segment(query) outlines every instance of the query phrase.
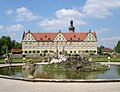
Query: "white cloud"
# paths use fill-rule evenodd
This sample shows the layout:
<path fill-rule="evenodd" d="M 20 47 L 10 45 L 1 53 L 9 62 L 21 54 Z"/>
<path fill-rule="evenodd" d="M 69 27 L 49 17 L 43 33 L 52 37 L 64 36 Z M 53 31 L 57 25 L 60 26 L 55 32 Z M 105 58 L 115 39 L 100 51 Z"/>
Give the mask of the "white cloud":
<path fill-rule="evenodd" d="M 76 9 L 62 9 L 58 10 L 55 12 L 56 18 L 52 19 L 48 19 L 48 18 L 41 20 L 43 21 L 39 23 L 39 26 L 43 28 L 43 29 L 52 30 L 59 30 L 68 28 L 69 24 L 69 21 L 72 19 L 74 21 L 74 25 L 77 26 L 85 25 L 86 23 L 83 21 L 82 20 L 83 16 L 82 13 L 81 13 Z"/>
<path fill-rule="evenodd" d="M 94 31 L 98 34 L 104 34 L 112 32 L 111 31 L 111 29 L 107 28 L 101 28 L 93 30 Z"/>
<path fill-rule="evenodd" d="M 109 47 L 112 48 L 110 47 L 114 48 L 114 45 L 117 44 L 118 40 L 120 40 L 120 36 L 112 36 L 114 37 L 102 38 L 98 39 L 98 44 L 101 45 L 108 47 Z"/>
<path fill-rule="evenodd" d="M 79 18 L 83 17 L 82 13 L 81 13 L 76 9 L 63 9 L 56 11 L 56 13 L 55 13 L 58 19 L 59 18 L 75 18 L 73 19 L 78 18 Z"/>
<path fill-rule="evenodd" d="M 33 14 L 32 12 L 25 7 L 20 7 L 22 8 L 18 8 L 16 9 L 17 17 L 16 15 L 17 20 L 22 21 L 26 21 L 24 20 L 30 21 L 39 19 L 42 18 L 38 15 Z"/>
<path fill-rule="evenodd" d="M 99 41 L 106 42 L 113 42 L 117 40 L 117 42 L 120 38 L 120 36 L 117 37 L 113 36 L 115 37 L 104 38 L 100 38 Z"/>
<path fill-rule="evenodd" d="M 87 0 L 84 7 L 83 8 L 82 12 L 86 15 L 91 17 L 100 18 L 106 18 L 108 16 L 113 15 L 112 10 L 116 9 L 120 9 L 120 0 Z"/>
<path fill-rule="evenodd" d="M 0 25 L 0 31 L 3 32 L 15 32 L 20 31 L 24 29 L 24 26 L 20 24 L 15 24 L 16 25 L 3 26 L 5 25 Z"/>
<path fill-rule="evenodd" d="M 9 9 L 4 12 L 8 15 L 9 15 L 15 12 L 11 9 Z"/>
<path fill-rule="evenodd" d="M 4 26 L 2 25 L 0 25 L 0 30 L 4 29 Z"/>

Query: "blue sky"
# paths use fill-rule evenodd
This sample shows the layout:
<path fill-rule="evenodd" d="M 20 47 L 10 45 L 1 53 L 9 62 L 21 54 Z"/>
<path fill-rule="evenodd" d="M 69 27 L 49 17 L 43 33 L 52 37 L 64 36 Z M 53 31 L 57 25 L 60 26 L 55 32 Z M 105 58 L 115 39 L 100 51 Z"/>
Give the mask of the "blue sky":
<path fill-rule="evenodd" d="M 117 42 L 120 38 L 120 0 L 0 0 L 0 37 L 4 35 L 7 35 L 16 40 L 20 42 L 21 41 L 23 32 L 26 31 L 30 30 L 33 32 L 58 32 L 58 30 L 62 30 L 62 32 L 68 32 L 69 22 L 72 19 L 74 21 L 74 25 L 76 29 L 76 32 L 88 32 L 88 30 L 96 31 L 98 40 L 98 46 L 102 45 L 108 47 L 113 48 Z"/>

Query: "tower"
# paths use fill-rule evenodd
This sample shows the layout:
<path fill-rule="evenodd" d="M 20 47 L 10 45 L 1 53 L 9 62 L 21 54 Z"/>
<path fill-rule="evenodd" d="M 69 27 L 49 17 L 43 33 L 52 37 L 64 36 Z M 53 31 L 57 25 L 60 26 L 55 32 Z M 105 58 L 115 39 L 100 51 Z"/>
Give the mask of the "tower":
<path fill-rule="evenodd" d="M 75 31 L 75 27 L 73 25 L 73 21 L 71 19 L 70 23 L 69 32 L 74 32 Z"/>

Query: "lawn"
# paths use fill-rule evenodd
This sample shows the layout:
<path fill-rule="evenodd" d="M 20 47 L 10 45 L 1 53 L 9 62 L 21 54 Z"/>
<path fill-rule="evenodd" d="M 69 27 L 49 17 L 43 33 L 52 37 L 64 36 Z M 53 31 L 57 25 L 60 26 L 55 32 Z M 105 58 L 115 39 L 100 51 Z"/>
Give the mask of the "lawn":
<path fill-rule="evenodd" d="M 24 63 L 23 59 L 21 58 L 14 58 L 13 60 L 12 58 L 12 63 Z M 32 60 L 36 61 L 34 62 L 42 62 L 42 58 L 36 58 Z M 5 62 L 5 60 L 4 59 L 0 59 L 0 64 L 4 64 Z M 30 59 L 31 58 L 27 58 L 26 61 L 29 61 Z M 44 59 L 44 61 L 47 61 L 47 59 Z"/>
<path fill-rule="evenodd" d="M 91 56 L 92 60 L 92 61 L 97 62 L 108 62 L 108 56 L 103 55 L 105 56 L 101 55 L 103 56 Z M 22 58 L 14 58 L 13 60 L 12 58 L 12 63 L 23 63 L 24 62 Z M 116 57 L 116 58 L 111 57 L 110 62 L 120 62 L 120 57 Z M 33 60 L 36 62 L 42 62 L 42 58 L 34 58 Z M 0 59 L 0 64 L 4 64 L 5 62 L 5 60 L 4 59 Z M 27 58 L 26 61 L 29 61 L 30 59 L 31 58 Z M 47 59 L 44 59 L 44 61 L 47 61 Z"/>
<path fill-rule="evenodd" d="M 102 56 L 94 57 L 96 56 L 91 56 L 93 61 L 96 62 L 108 62 L 108 56 Z M 115 57 L 117 58 L 111 57 L 110 60 L 110 62 L 120 62 L 120 57 Z"/>

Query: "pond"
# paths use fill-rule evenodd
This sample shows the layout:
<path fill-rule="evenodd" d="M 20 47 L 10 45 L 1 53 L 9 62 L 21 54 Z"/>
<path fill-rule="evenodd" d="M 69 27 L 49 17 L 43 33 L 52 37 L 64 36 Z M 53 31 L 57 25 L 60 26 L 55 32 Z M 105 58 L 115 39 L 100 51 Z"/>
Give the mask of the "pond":
<path fill-rule="evenodd" d="M 34 77 L 37 78 L 52 79 L 116 79 L 120 78 L 120 66 L 116 65 L 110 65 L 110 70 L 103 71 L 89 72 L 69 72 L 55 71 L 51 71 L 49 70 L 45 71 L 43 70 L 41 65 L 40 64 L 34 74 Z M 13 67 L 13 66 L 11 67 L 6 67 L 0 68 L 0 75 L 4 75 L 8 76 L 17 77 L 27 78 L 28 74 L 25 70 L 25 69 L 22 68 L 22 66 Z"/>

